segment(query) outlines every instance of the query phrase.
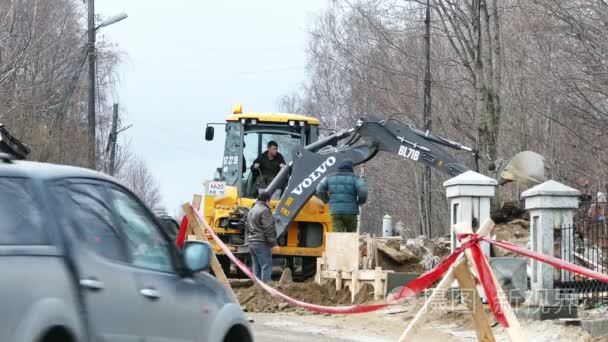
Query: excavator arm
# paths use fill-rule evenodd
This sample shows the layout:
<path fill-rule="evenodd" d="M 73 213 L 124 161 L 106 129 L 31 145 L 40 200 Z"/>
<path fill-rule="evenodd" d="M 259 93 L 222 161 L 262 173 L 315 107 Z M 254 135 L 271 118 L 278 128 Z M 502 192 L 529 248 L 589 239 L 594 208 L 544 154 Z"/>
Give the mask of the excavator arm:
<path fill-rule="evenodd" d="M 281 237 L 308 200 L 315 194 L 318 183 L 326 176 L 336 171 L 339 165 L 345 160 L 351 160 L 355 165 L 363 163 L 371 159 L 380 151 L 390 153 L 396 158 L 417 162 L 436 168 L 454 177 L 470 169 L 464 165 L 458 162 L 449 154 L 442 150 L 440 146 L 445 146 L 470 152 L 477 157 L 477 151 L 453 141 L 420 131 L 411 126 L 402 123 L 396 120 L 377 120 L 373 118 L 362 118 L 357 123 L 356 128 L 341 131 L 307 146 L 294 148 L 292 152 L 292 162 L 281 170 L 265 190 L 271 193 L 287 184 L 274 213 L 277 237 Z M 342 146 L 336 147 L 338 142 L 348 139 Z"/>

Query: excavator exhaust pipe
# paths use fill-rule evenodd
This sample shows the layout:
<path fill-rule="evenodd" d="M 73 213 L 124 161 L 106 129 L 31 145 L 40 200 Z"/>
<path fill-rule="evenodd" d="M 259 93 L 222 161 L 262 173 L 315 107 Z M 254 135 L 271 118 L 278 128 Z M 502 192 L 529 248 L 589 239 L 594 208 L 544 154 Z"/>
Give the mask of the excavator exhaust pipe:
<path fill-rule="evenodd" d="M 522 151 L 515 155 L 503 169 L 499 172 L 500 180 L 500 184 L 504 184 L 512 181 L 515 182 L 527 185 L 534 185 L 539 184 L 545 180 L 545 174 L 544 159 L 540 154 L 530 151 Z"/>

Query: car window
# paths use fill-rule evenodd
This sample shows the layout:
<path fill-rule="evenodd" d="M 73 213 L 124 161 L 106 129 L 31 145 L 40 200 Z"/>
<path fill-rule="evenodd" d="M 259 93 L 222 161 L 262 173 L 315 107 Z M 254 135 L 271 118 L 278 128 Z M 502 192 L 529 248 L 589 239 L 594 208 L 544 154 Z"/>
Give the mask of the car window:
<path fill-rule="evenodd" d="M 149 269 L 166 272 L 172 272 L 173 268 L 169 244 L 167 240 L 160 232 L 156 224 L 150 217 L 146 209 L 136 200 L 130 195 L 119 189 L 111 187 L 110 192 L 112 196 L 114 206 L 126 239 L 127 250 L 131 258 L 132 263 L 136 266 Z"/>
<path fill-rule="evenodd" d="M 157 219 L 160 223 L 166 234 L 173 240 L 174 240 L 179 230 L 179 226 L 175 220 L 169 217 L 163 216 L 157 216 Z"/>
<path fill-rule="evenodd" d="M 112 218 L 112 212 L 111 207 L 104 197 L 104 192 L 103 187 L 99 185 L 80 183 L 70 183 L 64 189 L 66 203 L 61 203 L 69 210 L 67 216 L 69 221 L 69 225 L 75 228 L 77 234 L 90 249 L 97 254 L 110 259 L 122 261 L 126 261 L 124 250 L 121 240 Z M 57 195 L 63 193 L 61 188 L 57 186 L 55 193 Z"/>
<path fill-rule="evenodd" d="M 0 245 L 35 245 L 44 244 L 48 242 L 47 236 L 43 230 L 42 215 L 37 201 L 32 193 L 31 180 L 24 178 L 0 177 Z"/>

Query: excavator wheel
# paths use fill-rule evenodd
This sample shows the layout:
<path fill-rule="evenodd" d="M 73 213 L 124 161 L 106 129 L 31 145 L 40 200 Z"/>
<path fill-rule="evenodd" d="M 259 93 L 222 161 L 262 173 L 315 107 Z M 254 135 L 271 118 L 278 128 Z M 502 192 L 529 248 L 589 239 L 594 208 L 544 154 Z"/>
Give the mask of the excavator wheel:
<path fill-rule="evenodd" d="M 287 259 L 287 263 L 286 267 L 289 267 L 292 271 L 294 281 L 299 282 L 303 282 L 310 278 L 315 276 L 316 270 L 316 257 L 301 257 L 301 270 L 296 270 L 294 262 L 294 258 Z"/>
<path fill-rule="evenodd" d="M 303 278 L 302 281 L 315 276 L 317 267 L 316 265 L 317 259 L 316 257 L 302 257 L 302 268 L 301 277 Z"/>

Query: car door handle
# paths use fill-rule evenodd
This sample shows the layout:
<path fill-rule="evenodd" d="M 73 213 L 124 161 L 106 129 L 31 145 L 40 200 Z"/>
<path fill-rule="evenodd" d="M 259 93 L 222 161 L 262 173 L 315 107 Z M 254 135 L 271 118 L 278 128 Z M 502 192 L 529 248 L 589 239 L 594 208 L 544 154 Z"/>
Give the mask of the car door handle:
<path fill-rule="evenodd" d="M 140 294 L 148 298 L 152 299 L 156 299 L 160 298 L 160 294 L 159 293 L 156 289 L 150 288 L 145 288 L 140 290 Z"/>
<path fill-rule="evenodd" d="M 94 278 L 86 278 L 84 279 L 80 279 L 79 283 L 80 283 L 81 286 L 88 288 L 92 290 L 100 290 L 104 288 L 104 283 Z"/>

